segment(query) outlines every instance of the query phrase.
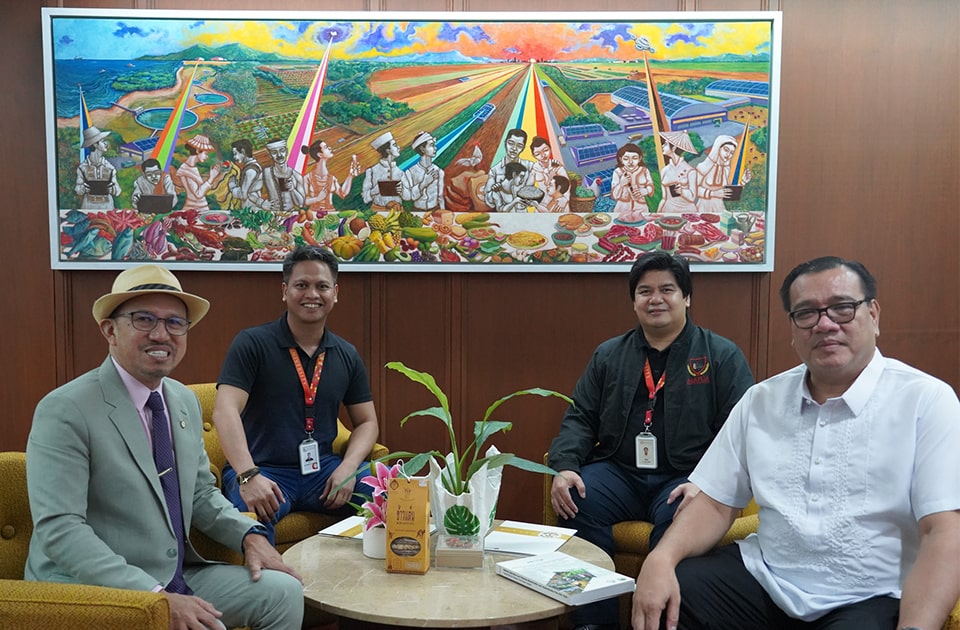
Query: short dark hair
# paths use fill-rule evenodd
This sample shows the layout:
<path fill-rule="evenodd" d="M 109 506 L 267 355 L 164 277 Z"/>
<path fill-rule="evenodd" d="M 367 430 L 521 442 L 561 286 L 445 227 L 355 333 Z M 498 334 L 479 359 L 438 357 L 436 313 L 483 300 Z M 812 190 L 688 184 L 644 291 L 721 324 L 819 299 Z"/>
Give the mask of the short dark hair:
<path fill-rule="evenodd" d="M 147 158 L 141 163 L 140 167 L 142 172 L 145 172 L 147 168 L 151 167 L 155 167 L 159 169 L 161 168 L 158 160 L 154 158 Z"/>
<path fill-rule="evenodd" d="M 521 128 L 513 128 L 508 131 L 506 135 L 505 140 L 510 138 L 511 136 L 515 136 L 521 138 L 525 146 L 528 138 L 528 135 L 526 131 Z"/>
<path fill-rule="evenodd" d="M 560 175 L 555 175 L 553 179 L 558 191 L 562 194 L 567 192 L 570 187 L 570 181 L 567 177 Z"/>
<path fill-rule="evenodd" d="M 333 280 L 336 281 L 338 274 L 338 262 L 336 256 L 328 249 L 311 245 L 302 245 L 297 247 L 284 258 L 282 269 L 283 279 L 284 283 L 288 282 L 297 263 L 308 261 L 317 261 L 327 266 L 331 273 Z"/>
<path fill-rule="evenodd" d="M 231 148 L 236 149 L 241 151 L 248 157 L 253 157 L 253 146 L 250 140 L 245 138 L 241 138 L 231 143 Z"/>
<path fill-rule="evenodd" d="M 530 150 L 532 151 L 542 145 L 550 145 L 547 139 L 543 137 L 538 135 L 533 138 L 530 144 Z"/>
<path fill-rule="evenodd" d="M 657 250 L 644 254 L 633 263 L 629 276 L 629 283 L 630 299 L 634 300 L 636 288 L 641 278 L 646 272 L 663 270 L 670 271 L 674 277 L 683 297 L 690 297 L 692 293 L 692 281 L 688 261 L 682 256 L 669 254 L 661 250 Z"/>
<path fill-rule="evenodd" d="M 505 165 L 504 174 L 507 179 L 511 179 L 518 174 L 525 173 L 527 169 L 525 165 L 519 162 L 510 162 Z"/>
<path fill-rule="evenodd" d="M 875 299 L 877 295 L 876 281 L 872 275 L 861 262 L 849 260 L 834 256 L 823 256 L 799 264 L 788 273 L 783 282 L 780 289 L 780 296 L 785 311 L 789 313 L 791 309 L 790 298 L 790 291 L 794 282 L 802 275 L 821 272 L 842 267 L 850 270 L 857 274 L 860 279 L 864 294 L 864 298 L 869 301 Z"/>

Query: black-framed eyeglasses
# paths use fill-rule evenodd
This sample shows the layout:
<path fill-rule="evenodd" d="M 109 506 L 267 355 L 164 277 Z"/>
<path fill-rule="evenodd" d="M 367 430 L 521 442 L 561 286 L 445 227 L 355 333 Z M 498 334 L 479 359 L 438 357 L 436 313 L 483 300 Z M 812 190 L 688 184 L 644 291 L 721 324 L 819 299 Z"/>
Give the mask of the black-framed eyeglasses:
<path fill-rule="evenodd" d="M 795 310 L 789 313 L 789 317 L 794 325 L 801 329 L 809 329 L 817 325 L 824 313 L 833 322 L 839 324 L 847 323 L 855 319 L 857 308 L 870 300 L 864 299 L 853 302 L 841 302 L 822 308 L 803 308 Z"/>
<path fill-rule="evenodd" d="M 145 332 L 151 332 L 156 328 L 159 322 L 163 321 L 167 332 L 171 335 L 178 336 L 186 335 L 191 324 L 190 320 L 176 316 L 165 318 L 158 317 L 151 313 L 142 311 L 135 311 L 137 312 L 121 313 L 114 317 L 129 317 L 132 325 L 135 329 Z"/>

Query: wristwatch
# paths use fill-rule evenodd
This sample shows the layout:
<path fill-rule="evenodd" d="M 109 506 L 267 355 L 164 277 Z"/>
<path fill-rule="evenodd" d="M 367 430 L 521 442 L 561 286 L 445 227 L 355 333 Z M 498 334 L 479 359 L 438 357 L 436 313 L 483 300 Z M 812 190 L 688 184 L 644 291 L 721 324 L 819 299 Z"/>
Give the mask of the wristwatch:
<path fill-rule="evenodd" d="M 251 479 L 260 474 L 260 468 L 255 466 L 243 472 L 242 472 L 237 475 L 237 480 L 240 485 L 244 485 L 248 483 Z"/>

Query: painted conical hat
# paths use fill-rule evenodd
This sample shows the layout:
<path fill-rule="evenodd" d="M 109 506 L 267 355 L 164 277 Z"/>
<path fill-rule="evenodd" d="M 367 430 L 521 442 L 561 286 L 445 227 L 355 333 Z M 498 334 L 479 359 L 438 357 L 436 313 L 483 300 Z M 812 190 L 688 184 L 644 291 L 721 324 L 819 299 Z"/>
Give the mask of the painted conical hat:
<path fill-rule="evenodd" d="M 678 148 L 688 153 L 697 153 L 686 131 L 667 131 L 665 132 L 660 132 L 661 137 L 668 142 Z"/>

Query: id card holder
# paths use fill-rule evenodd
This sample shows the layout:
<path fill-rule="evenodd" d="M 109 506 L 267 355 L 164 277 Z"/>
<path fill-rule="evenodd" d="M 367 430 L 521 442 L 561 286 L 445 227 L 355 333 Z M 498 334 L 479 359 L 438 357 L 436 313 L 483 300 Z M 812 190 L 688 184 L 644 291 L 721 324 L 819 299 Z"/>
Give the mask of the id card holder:
<path fill-rule="evenodd" d="M 658 465 L 657 460 L 657 438 L 653 434 L 647 433 L 641 433 L 636 436 L 635 444 L 636 452 L 636 467 L 640 469 L 656 469 Z"/>
<path fill-rule="evenodd" d="M 299 444 L 299 455 L 301 474 L 306 475 L 315 473 L 319 471 L 319 451 L 318 444 L 313 438 L 307 438 Z"/>

